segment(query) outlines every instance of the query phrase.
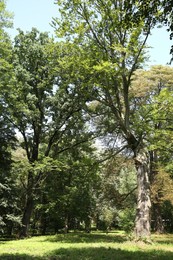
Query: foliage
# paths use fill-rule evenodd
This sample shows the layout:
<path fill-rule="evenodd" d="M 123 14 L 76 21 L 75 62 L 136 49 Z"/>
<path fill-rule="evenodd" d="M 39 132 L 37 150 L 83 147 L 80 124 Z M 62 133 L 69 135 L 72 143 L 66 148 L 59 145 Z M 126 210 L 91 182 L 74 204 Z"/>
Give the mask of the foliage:
<path fill-rule="evenodd" d="M 119 227 L 123 230 L 128 234 L 130 234 L 133 230 L 134 226 L 135 214 L 135 209 L 134 207 L 132 208 L 125 208 L 124 210 L 120 210 L 118 217 L 119 219 Z"/>
<path fill-rule="evenodd" d="M 76 148 L 75 153 L 73 153 L 69 150 L 64 154 L 59 159 L 63 160 L 64 166 L 59 169 L 54 169 L 52 172 L 50 171 L 42 186 L 40 191 L 41 195 L 37 203 L 36 213 L 40 214 L 40 219 L 42 232 L 49 232 L 49 230 L 54 229 L 56 233 L 67 225 L 69 229 L 73 229 L 80 228 L 80 223 L 85 222 L 92 216 L 95 209 L 94 194 L 94 190 L 97 184 L 98 179 L 97 172 L 97 165 L 95 162 L 94 155 L 89 147 L 90 153 L 89 155 L 85 149 L 88 149 L 87 145 L 83 146 L 81 152 L 81 147 Z"/>
<path fill-rule="evenodd" d="M 131 209 L 133 209 L 133 213 L 135 213 L 136 195 L 136 175 L 134 166 L 132 161 L 124 157 L 125 156 L 118 156 L 113 158 L 109 160 L 102 166 L 101 173 L 101 181 L 100 190 L 98 190 L 97 201 L 98 227 L 103 229 L 103 227 L 108 230 L 117 226 L 122 228 L 127 231 L 127 226 L 132 227 L 131 221 L 135 219 Z M 124 216 L 128 214 L 129 215 L 124 222 Z M 129 219 L 130 213 L 131 211 L 131 216 Z"/>
<path fill-rule="evenodd" d="M 172 31 L 172 22 L 170 16 L 172 12 L 171 5 L 165 1 L 154 0 L 150 1 L 130 0 L 103 1 L 57 0 L 61 15 L 60 19 L 53 19 L 53 25 L 56 29 L 57 35 L 61 37 L 62 41 L 55 42 L 47 33 L 41 33 L 35 28 L 25 33 L 19 29 L 13 46 L 4 29 L 10 26 L 10 15 L 5 8 L 5 1 L 0 1 L 0 127 L 1 131 L 0 140 L 0 208 L 1 213 L 0 224 L 2 230 L 9 234 L 22 224 L 19 214 L 23 214 L 22 223 L 23 235 L 26 236 L 30 223 L 33 232 L 58 232 L 61 227 L 78 228 L 84 224 L 89 232 L 92 220 L 105 226 L 105 229 L 117 224 L 128 231 L 133 227 L 134 209 L 136 201 L 136 182 L 138 187 L 135 229 L 146 234 L 146 226 L 149 226 L 150 191 L 148 174 L 152 182 L 152 195 L 153 205 L 161 205 L 161 214 L 168 219 L 168 211 L 172 217 L 172 198 L 169 192 L 172 182 L 169 175 L 173 172 L 171 161 L 172 157 L 172 82 L 172 68 L 165 66 L 153 66 L 148 72 L 141 69 L 146 57 L 146 45 L 147 39 L 156 24 L 168 24 Z M 91 140 L 99 136 L 102 141 L 104 153 L 110 159 L 99 169 Z M 16 149 L 15 133 L 21 136 Z M 148 222 L 140 217 L 148 214 Z M 138 179 L 135 177 L 135 166 Z M 161 165 L 163 171 L 158 170 Z"/>
<path fill-rule="evenodd" d="M 13 77 L 13 68 L 11 63 L 12 53 L 12 44 L 5 30 L 7 28 L 11 26 L 11 14 L 6 11 L 6 6 L 5 1 L 0 1 L 0 19 L 1 17 L 0 26 L 0 210 L 1 214 L 0 219 L 0 234 L 11 235 L 11 231 L 13 226 L 20 223 L 20 214 L 17 203 L 18 202 L 17 193 L 16 182 L 11 170 L 12 166 L 12 156 L 11 154 L 16 144 L 15 132 L 12 124 L 11 123 L 11 118 L 8 111 L 6 101 L 4 95 L 4 89 L 7 89 L 11 78 Z"/>
<path fill-rule="evenodd" d="M 171 171 L 172 167 L 170 161 L 172 154 L 172 120 L 171 116 L 172 112 L 172 84 L 173 80 L 172 75 L 172 67 L 156 65 L 158 66 L 152 66 L 150 70 L 144 71 L 145 70 L 136 71 L 133 81 L 132 90 L 132 94 L 139 108 L 139 116 L 143 116 L 143 126 L 145 126 L 146 132 L 146 141 L 148 142 L 150 149 L 150 158 L 152 162 L 151 174 L 150 178 L 152 195 L 152 209 L 153 227 L 158 232 L 163 232 L 165 224 L 166 229 L 166 223 L 163 222 L 165 218 L 163 212 L 163 204 L 167 201 L 172 201 L 170 190 L 172 189 Z M 167 209 L 169 212 L 169 207 Z"/>
<path fill-rule="evenodd" d="M 53 39 L 49 37 L 47 33 L 40 33 L 37 29 L 33 28 L 31 32 L 24 33 L 21 29 L 15 39 L 13 54 L 14 76 L 11 80 L 11 83 L 4 92 L 5 100 L 11 119 L 12 124 L 22 136 L 20 143 L 20 147 L 26 150 L 26 159 L 18 164 L 19 171 L 22 175 L 24 196 L 26 200 L 23 205 L 23 225 L 26 227 L 30 218 L 34 202 L 40 192 L 40 188 L 46 177 L 49 173 L 62 170 L 64 166 L 64 161 L 63 157 L 59 157 L 60 154 L 68 150 L 76 147 L 88 141 L 92 137 L 92 132 L 87 129 L 86 122 L 89 119 L 85 113 L 85 103 L 87 99 L 80 91 L 80 83 L 76 82 L 75 76 L 71 77 L 72 73 L 70 66 L 64 66 L 66 60 L 70 55 L 70 45 L 68 49 L 64 43 L 55 43 Z M 33 205 L 26 206 L 28 203 Z"/>
<path fill-rule="evenodd" d="M 159 169 L 158 173 L 155 178 L 153 182 L 151 187 L 152 191 L 152 198 L 153 202 L 158 202 L 157 197 L 158 195 L 159 199 L 159 203 L 162 204 L 165 202 L 163 201 L 170 201 L 172 205 L 173 203 L 173 196 L 171 191 L 173 187 L 173 181 L 169 174 L 170 173 L 165 172 L 163 169 Z"/>
<path fill-rule="evenodd" d="M 173 181 L 169 173 L 167 171 L 166 173 L 164 169 L 158 169 L 157 172 L 154 177 L 151 186 L 151 197 L 153 206 L 152 215 L 152 222 L 153 230 L 159 233 L 167 232 L 171 232 L 172 228 L 172 221 L 173 197 L 172 195 Z"/>
<path fill-rule="evenodd" d="M 145 60 L 145 48 L 147 40 L 152 28 L 160 17 L 159 8 L 154 8 L 152 15 L 144 16 L 144 10 L 149 8 L 149 3 L 142 5 L 141 1 L 106 1 L 70 1 L 56 1 L 60 6 L 61 19 L 54 19 L 54 25 L 57 26 L 57 32 L 61 37 L 65 37 L 67 41 L 79 45 L 84 52 L 85 50 L 86 62 L 88 63 L 87 72 L 90 71 L 91 78 L 88 80 L 88 84 L 91 98 L 90 102 L 97 103 L 92 114 L 94 118 L 93 123 L 100 135 L 108 140 L 110 150 L 118 150 L 119 146 L 121 151 L 126 149 L 134 159 L 138 176 L 137 180 L 138 190 L 137 207 L 135 223 L 135 230 L 136 236 L 140 239 L 144 236 L 150 236 L 150 224 L 149 213 L 151 205 L 150 200 L 149 178 L 148 177 L 150 168 L 149 163 L 148 144 L 145 140 L 147 130 L 143 124 L 143 119 L 138 112 L 137 108 L 134 104 L 134 100 L 131 94 L 132 77 L 136 69 L 140 68 Z M 147 226 L 146 223 L 146 215 L 147 217 Z"/>

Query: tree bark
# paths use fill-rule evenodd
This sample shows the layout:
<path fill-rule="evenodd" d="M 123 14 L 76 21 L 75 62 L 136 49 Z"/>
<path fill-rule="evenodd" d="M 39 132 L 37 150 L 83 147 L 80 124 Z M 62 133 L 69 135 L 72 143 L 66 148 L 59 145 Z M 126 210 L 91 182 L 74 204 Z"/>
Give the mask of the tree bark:
<path fill-rule="evenodd" d="M 67 234 L 69 229 L 69 220 L 68 213 L 65 217 L 64 226 L 64 233 Z"/>
<path fill-rule="evenodd" d="M 20 232 L 20 236 L 21 238 L 23 237 L 27 237 L 28 235 L 29 226 L 32 212 L 33 210 L 34 205 L 34 201 L 32 195 L 30 195 L 27 197 L 26 204 L 22 220 L 22 227 Z"/>
<path fill-rule="evenodd" d="M 91 219 L 89 215 L 85 220 L 85 230 L 88 234 L 89 233 L 91 232 Z"/>
<path fill-rule="evenodd" d="M 137 184 L 138 188 L 137 195 L 137 204 L 136 215 L 134 232 L 136 241 L 141 240 L 150 242 L 151 240 L 150 235 L 151 237 L 150 228 L 150 211 L 151 207 L 150 190 L 149 174 L 150 170 L 150 165 L 149 154 L 144 149 L 140 149 L 135 157 L 135 162 L 137 173 Z"/>
<path fill-rule="evenodd" d="M 152 218 L 153 222 L 152 227 L 153 230 L 158 233 L 164 233 L 164 225 L 162 217 L 162 194 L 161 197 L 158 191 L 154 189 L 151 195 L 152 199 Z M 150 177 L 151 189 L 154 184 L 157 178 L 158 172 L 159 174 L 158 167 L 158 161 L 157 150 L 152 150 L 154 151 L 150 151 L 151 171 Z M 158 128 L 159 130 L 159 127 Z"/>
<path fill-rule="evenodd" d="M 164 227 L 161 211 L 161 207 L 160 203 L 153 203 L 152 208 L 154 221 L 153 226 L 153 230 L 157 233 L 161 234 L 164 233 Z"/>
<path fill-rule="evenodd" d="M 33 191 L 33 175 L 31 171 L 29 171 L 28 176 L 28 181 L 26 193 L 26 199 L 24 211 L 22 219 L 22 226 L 20 232 L 20 237 L 27 237 L 28 235 L 29 226 L 32 213 L 34 205 L 34 201 L 33 196 L 34 196 Z"/>
<path fill-rule="evenodd" d="M 42 235 L 46 235 L 47 224 L 47 220 L 45 214 L 43 214 L 43 216 L 41 218 L 41 233 Z"/>

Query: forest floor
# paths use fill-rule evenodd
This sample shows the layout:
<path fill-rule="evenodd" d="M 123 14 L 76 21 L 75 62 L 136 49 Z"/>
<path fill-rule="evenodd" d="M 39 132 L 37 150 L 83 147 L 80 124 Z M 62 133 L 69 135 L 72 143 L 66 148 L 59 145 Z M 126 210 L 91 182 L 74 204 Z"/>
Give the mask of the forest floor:
<path fill-rule="evenodd" d="M 146 260 L 151 259 L 157 259 L 173 260 L 173 234 L 156 235 L 152 235 L 153 244 L 145 244 L 141 242 L 136 243 L 129 241 L 125 234 L 121 231 L 116 231 L 107 234 L 102 232 L 92 232 L 91 234 L 81 233 L 83 232 L 78 233 L 58 234 L 54 236 L 38 236 L 22 240 L 0 241 L 0 260 L 14 260 L 18 259 L 23 260 L 61 260 L 115 260 L 127 259 L 125 260 L 138 260 L 142 259 Z"/>

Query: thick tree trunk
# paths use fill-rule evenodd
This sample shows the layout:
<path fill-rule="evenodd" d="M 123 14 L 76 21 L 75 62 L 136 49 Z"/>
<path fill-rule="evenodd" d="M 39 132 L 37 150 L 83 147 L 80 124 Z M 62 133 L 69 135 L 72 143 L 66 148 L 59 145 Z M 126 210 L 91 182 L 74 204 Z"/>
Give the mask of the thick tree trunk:
<path fill-rule="evenodd" d="M 134 232 L 136 241 L 141 240 L 146 241 L 150 241 L 150 210 L 151 206 L 150 191 L 149 175 L 150 169 L 150 164 L 149 157 L 148 153 L 144 150 L 140 150 L 136 156 L 135 159 L 136 168 L 137 172 L 137 184 L 138 188 L 137 199 L 137 206 L 135 223 L 135 227 Z"/>

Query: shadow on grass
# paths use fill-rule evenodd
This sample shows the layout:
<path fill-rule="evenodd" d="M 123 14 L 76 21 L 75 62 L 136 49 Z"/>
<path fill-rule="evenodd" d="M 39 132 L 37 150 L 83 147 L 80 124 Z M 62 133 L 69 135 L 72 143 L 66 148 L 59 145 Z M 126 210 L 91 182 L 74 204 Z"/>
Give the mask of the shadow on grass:
<path fill-rule="evenodd" d="M 118 249 L 99 247 L 101 248 L 94 248 L 88 247 L 90 248 L 66 248 L 68 249 L 63 248 L 57 249 L 59 250 L 52 251 L 48 254 L 42 257 L 37 257 L 31 256 L 24 254 L 15 254 L 17 255 L 10 254 L 6 254 L 0 255 L 0 259 L 3 260 L 80 260 L 128 260 L 151 260 L 155 259 L 160 260 L 172 260 L 173 258 L 173 252 L 168 252 L 157 250 L 158 251 L 152 250 L 147 252 L 139 251 L 130 251 Z"/>
<path fill-rule="evenodd" d="M 25 254 L 9 254 L 5 253 L 7 254 L 3 254 L 1 255 L 0 253 L 0 260 L 36 260 L 47 259 L 51 259 L 51 257 L 49 258 L 40 257 L 32 256 Z"/>
<path fill-rule="evenodd" d="M 173 247 L 173 240 L 165 240 L 167 239 L 159 240 L 156 239 L 153 241 L 159 244 L 161 244 L 165 245 L 163 244 L 168 245 L 172 245 Z"/>
<path fill-rule="evenodd" d="M 120 260 L 124 259 L 133 260 L 146 260 L 154 259 L 161 260 L 163 259 L 168 260 L 172 260 L 173 258 L 173 252 L 157 251 L 154 250 L 146 252 L 138 251 L 132 252 L 134 251 L 120 250 L 122 249 L 105 248 L 101 247 L 99 248 L 91 248 L 71 249 L 66 249 L 62 248 L 58 250 L 53 251 L 49 257 L 48 259 L 53 260 L 57 259 L 57 260 L 61 259 L 66 260 L 79 260 L 77 259 L 84 260 Z"/>
<path fill-rule="evenodd" d="M 0 241 L 0 246 L 2 244 L 6 244 L 6 241 Z"/>
<path fill-rule="evenodd" d="M 160 234 L 162 235 L 157 235 L 153 236 L 153 241 L 159 244 L 168 245 L 172 245 L 173 247 L 173 234 Z"/>
<path fill-rule="evenodd" d="M 112 235 L 111 233 L 106 234 L 100 233 L 95 234 L 91 233 L 90 234 L 84 233 L 70 233 L 66 234 L 59 234 L 53 237 L 50 237 L 46 238 L 46 241 L 53 242 L 72 243 L 97 243 L 101 242 L 108 243 L 112 243 L 116 242 L 117 243 L 121 243 L 128 240 L 127 239 L 126 236 L 116 234 Z"/>

